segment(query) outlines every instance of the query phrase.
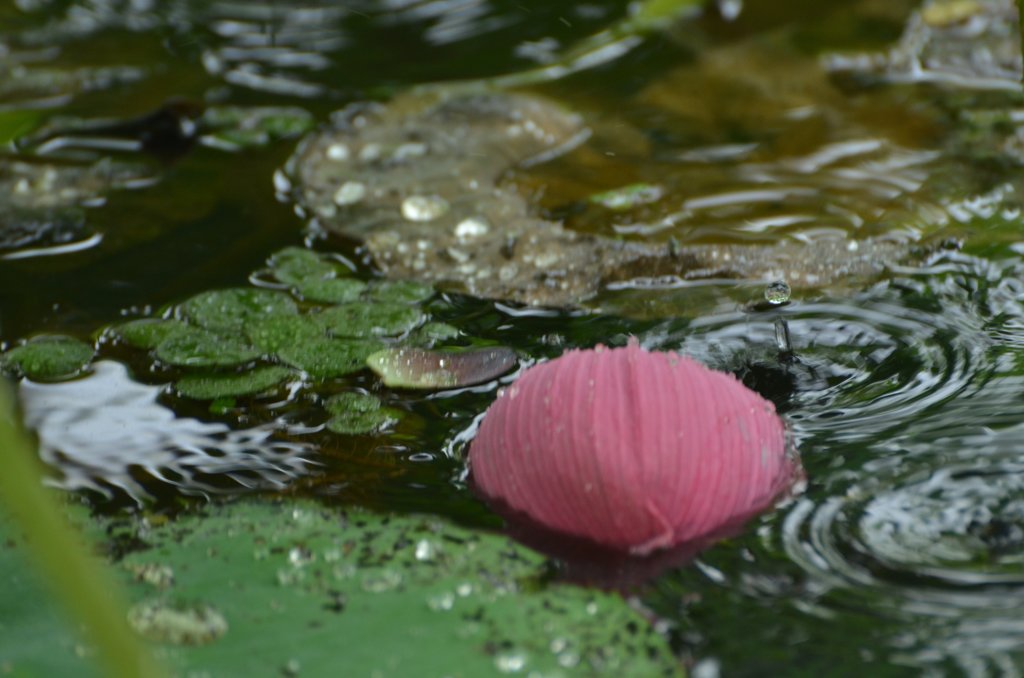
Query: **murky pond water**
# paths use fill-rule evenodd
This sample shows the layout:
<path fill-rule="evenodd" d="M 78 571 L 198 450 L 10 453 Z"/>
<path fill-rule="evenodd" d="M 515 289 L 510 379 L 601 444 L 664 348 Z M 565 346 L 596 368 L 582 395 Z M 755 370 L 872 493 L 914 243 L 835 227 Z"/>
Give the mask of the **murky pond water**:
<path fill-rule="evenodd" d="M 678 350 L 738 376 L 774 401 L 790 423 L 807 473 L 807 489 L 689 565 L 664 574 L 637 592 L 695 675 L 1016 675 L 1024 671 L 1024 242 L 1020 238 L 1021 99 L 1010 2 L 721 2 L 669 30 L 610 43 L 595 63 L 576 62 L 559 75 L 559 52 L 624 15 L 623 2 L 144 2 L 20 0 L 0 7 L 0 336 L 7 348 L 40 333 L 96 341 L 97 358 L 82 378 L 56 383 L 21 382 L 25 421 L 37 432 L 55 484 L 84 491 L 100 505 L 173 504 L 181 497 L 272 490 L 401 511 L 433 512 L 486 528 L 498 523 L 465 487 L 462 456 L 476 421 L 513 373 L 474 386 L 422 392 L 386 387 L 366 369 L 310 378 L 280 377 L 277 387 L 231 399 L 188 398 L 189 366 L 137 347 L 111 327 L 135 318 L 169 316 L 199 321 L 179 304 L 205 290 L 246 286 L 291 290 L 279 259 L 285 246 L 306 246 L 325 255 L 317 264 L 374 283 L 352 296 L 377 302 L 406 304 L 407 326 L 374 334 L 375 348 L 399 343 L 429 320 L 458 330 L 445 344 L 513 347 L 524 365 L 598 342 L 623 346 L 631 335 L 649 348 Z M 482 163 L 452 151 L 432 159 L 407 130 L 440 135 L 419 117 L 439 90 L 428 83 L 475 80 L 535 69 L 524 99 L 559 107 L 566 134 Z M 328 401 L 342 393 L 373 393 L 395 421 L 361 435 L 330 426 Z M 406 223 L 381 223 L 373 181 L 428 201 L 402 203 Z M 382 302 L 381 272 L 435 282 L 439 291 Z M 296 163 L 318 149 L 330 172 L 353 172 L 339 192 L 310 189 L 322 175 Z M 788 306 L 761 304 L 765 288 L 776 276 L 790 281 Z M 326 313 L 319 292 L 295 291 L 299 318 Z M 473 250 L 475 240 L 512 214 L 520 230 Z M 299 137 L 315 126 L 334 129 L 292 157 Z M 310 372 L 310 364 L 275 347 L 282 363 Z M 336 168 L 359 153 L 372 170 Z M 587 278 L 556 273 L 593 261 Z M 555 254 L 542 262 L 539 232 Z M 381 108 L 337 109 L 375 99 Z"/>

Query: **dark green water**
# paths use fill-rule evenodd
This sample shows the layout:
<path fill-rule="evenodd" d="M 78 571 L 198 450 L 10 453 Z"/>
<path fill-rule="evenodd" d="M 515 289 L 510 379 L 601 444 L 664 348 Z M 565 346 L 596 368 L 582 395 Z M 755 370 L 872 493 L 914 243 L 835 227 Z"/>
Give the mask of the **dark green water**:
<path fill-rule="evenodd" d="M 963 238 L 964 250 L 931 250 L 877 280 L 857 280 L 827 290 L 795 289 L 793 304 L 775 312 L 746 311 L 764 289 L 761 280 L 698 285 L 674 280 L 640 280 L 608 290 L 582 311 L 529 311 L 453 295 L 428 302 L 435 318 L 538 359 L 595 343 L 622 344 L 633 334 L 646 346 L 684 351 L 715 367 L 750 375 L 751 383 L 773 394 L 793 429 L 808 477 L 806 491 L 686 567 L 667 573 L 637 593 L 695 675 L 1018 675 L 1024 668 L 1019 602 L 1024 592 L 1024 367 L 1024 318 L 1017 168 L 1012 160 L 985 154 L 984 140 L 967 142 L 957 107 L 996 108 L 1008 101 L 908 84 L 851 83 L 824 73 L 821 54 L 881 50 L 899 38 L 910 3 L 793 2 L 749 2 L 732 22 L 713 11 L 649 38 L 614 61 L 537 88 L 583 113 L 593 133 L 586 145 L 514 177 L 545 212 L 580 230 L 627 238 L 711 242 L 770 242 L 850 234 L 927 242 Z M 389 95 L 416 84 L 494 76 L 535 66 L 553 51 L 615 22 L 624 12 L 619 2 L 416 2 L 324 4 L 299 11 L 287 3 L 24 2 L 0 4 L 0 74 L 0 138 L 14 137 L 0 156 L 0 178 L 15 158 L 75 165 L 110 157 L 152 180 L 143 186 L 103 191 L 85 207 L 75 250 L 11 248 L 0 262 L 0 338 L 9 345 L 37 333 L 63 333 L 93 340 L 106 325 L 157 311 L 210 288 L 245 285 L 275 249 L 302 243 L 347 257 L 370 279 L 357 244 L 321 234 L 274 193 L 274 176 L 294 150 L 293 139 L 231 152 L 198 143 L 160 153 L 59 148 L 41 157 L 31 135 L 65 118 L 128 119 L 148 114 L 174 98 L 212 104 L 300 106 L 321 122 L 346 103 Z M 307 401 L 287 398 L 221 417 L 160 389 L 174 376 L 138 354 L 103 342 L 92 375 L 68 384 L 21 386 L 29 423 L 38 429 L 55 478 L 109 508 L 146 494 L 159 506 L 173 506 L 181 496 L 270 489 L 390 510 L 440 513 L 477 526 L 499 523 L 463 486 L 461 455 L 474 421 L 493 398 L 495 386 L 423 395 L 387 391 L 365 372 L 343 382 L 372 390 L 411 414 L 393 434 L 376 438 L 336 436 L 323 431 Z M 660 185 L 668 197 L 620 215 L 596 209 L 587 196 L 637 181 Z M 774 329 L 778 315 L 787 318 L 798 363 L 779 363 Z"/>

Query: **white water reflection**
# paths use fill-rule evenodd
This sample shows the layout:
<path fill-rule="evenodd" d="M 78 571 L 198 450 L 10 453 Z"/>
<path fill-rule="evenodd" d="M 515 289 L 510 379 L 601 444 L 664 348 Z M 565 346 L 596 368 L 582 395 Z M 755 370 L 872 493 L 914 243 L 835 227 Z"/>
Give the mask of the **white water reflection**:
<path fill-rule="evenodd" d="M 41 460 L 60 471 L 63 476 L 50 482 L 68 490 L 89 489 L 109 495 L 117 488 L 139 501 L 150 496 L 144 484 L 149 477 L 172 484 L 182 492 L 199 494 L 237 489 L 280 488 L 309 468 L 310 446 L 273 439 L 274 428 L 267 425 L 245 430 L 233 430 L 226 425 L 179 417 L 156 401 L 162 388 L 132 381 L 125 366 L 108 360 L 95 363 L 92 376 L 79 380 L 49 384 L 21 381 L 19 392 L 27 426 L 38 434 Z M 217 486 L 209 483 L 216 476 Z"/>

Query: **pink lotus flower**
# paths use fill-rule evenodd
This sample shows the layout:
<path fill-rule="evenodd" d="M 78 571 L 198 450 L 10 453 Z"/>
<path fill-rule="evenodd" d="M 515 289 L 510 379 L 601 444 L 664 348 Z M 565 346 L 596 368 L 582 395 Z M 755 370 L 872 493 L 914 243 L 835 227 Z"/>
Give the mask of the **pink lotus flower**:
<path fill-rule="evenodd" d="M 587 540 L 612 549 L 639 555 L 719 534 L 770 506 L 792 484 L 798 466 L 787 452 L 786 430 L 773 405 L 731 377 L 672 352 L 648 352 L 634 343 L 624 349 L 571 350 L 555 360 L 532 367 L 500 395 L 488 411 L 469 452 L 472 481 L 479 492 L 503 510 L 524 515 L 543 528 Z"/>

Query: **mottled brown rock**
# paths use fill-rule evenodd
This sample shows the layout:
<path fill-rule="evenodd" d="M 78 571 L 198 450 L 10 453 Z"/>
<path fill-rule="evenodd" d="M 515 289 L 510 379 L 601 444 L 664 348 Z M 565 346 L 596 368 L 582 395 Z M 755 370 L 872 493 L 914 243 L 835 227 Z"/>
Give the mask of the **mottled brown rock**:
<path fill-rule="evenodd" d="M 561 223 L 537 217 L 531 204 L 504 179 L 510 171 L 553 157 L 583 140 L 588 133 L 580 117 L 545 99 L 518 94 L 491 93 L 400 98 L 388 106 L 359 106 L 337 115 L 333 126 L 306 140 L 290 163 L 300 205 L 330 231 L 362 241 L 375 264 L 389 277 L 425 280 L 476 296 L 544 306 L 573 306 L 597 294 L 606 283 L 646 276 L 723 277 L 769 280 L 783 276 L 792 283 L 823 287 L 842 277 L 874 275 L 907 251 L 905 244 L 869 240 L 757 245 L 685 245 L 626 241 L 567 230 Z"/>

